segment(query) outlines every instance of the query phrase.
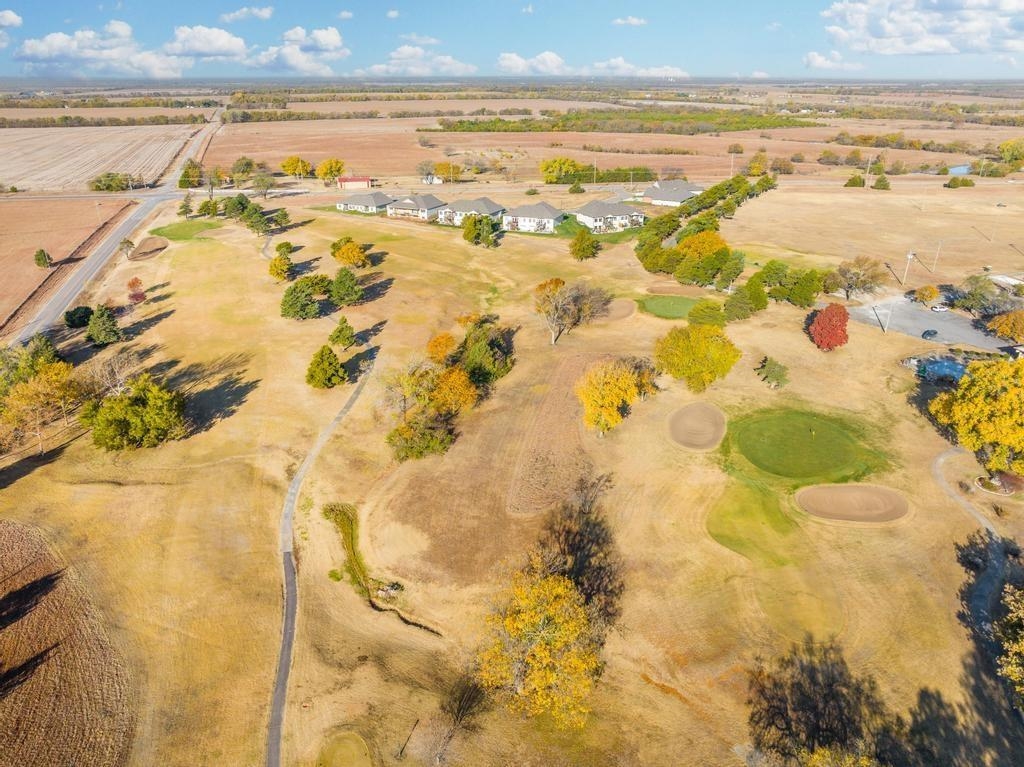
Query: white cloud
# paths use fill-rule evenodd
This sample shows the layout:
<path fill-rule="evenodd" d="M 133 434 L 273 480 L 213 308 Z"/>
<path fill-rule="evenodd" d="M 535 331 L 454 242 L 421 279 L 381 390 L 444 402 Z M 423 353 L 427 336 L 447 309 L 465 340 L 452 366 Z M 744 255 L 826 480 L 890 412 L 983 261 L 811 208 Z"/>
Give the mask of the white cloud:
<path fill-rule="evenodd" d="M 351 20 L 354 16 L 353 12 L 348 10 L 343 10 L 339 12 L 337 17 L 342 20 Z"/>
<path fill-rule="evenodd" d="M 386 11 L 386 17 L 390 19 L 395 19 L 399 17 L 399 11 L 394 9 Z"/>
<path fill-rule="evenodd" d="M 1001 52 L 1007 53 L 1024 52 L 1024 0 L 844 0 L 834 3 L 820 14 L 829 22 L 825 29 L 836 44 L 858 52 L 868 52 L 886 55 L 909 54 L 945 54 Z"/>
<path fill-rule="evenodd" d="M 777 21 L 773 21 L 765 25 L 764 30 L 770 32 L 775 32 L 781 30 L 783 26 L 781 22 Z"/>
<path fill-rule="evenodd" d="M 623 18 L 615 18 L 612 22 L 613 25 L 628 26 L 642 26 L 648 23 L 646 19 L 630 15 Z"/>
<path fill-rule="evenodd" d="M 766 79 L 770 77 L 769 73 L 761 70 L 754 70 L 750 76 L 753 79 Z"/>
<path fill-rule="evenodd" d="M 334 26 L 308 31 L 299 25 L 283 32 L 281 45 L 271 46 L 248 59 L 246 63 L 253 67 L 274 71 L 282 71 L 321 77 L 328 77 L 335 74 L 328 62 L 343 59 L 350 55 L 351 51 L 344 47 L 344 41 L 339 31 Z"/>
<path fill-rule="evenodd" d="M 521 9 L 522 13 L 530 15 L 534 14 L 534 9 L 532 3 L 525 6 Z"/>
<path fill-rule="evenodd" d="M 863 65 L 856 62 L 845 61 L 842 56 L 838 51 L 833 50 L 827 56 L 815 51 L 808 52 L 803 58 L 803 62 L 806 67 L 814 69 L 848 71 L 853 71 L 862 69 Z"/>
<path fill-rule="evenodd" d="M 100 31 L 81 29 L 70 35 L 60 32 L 50 33 L 43 37 L 24 40 L 15 53 L 15 58 L 27 63 L 26 69 L 32 73 L 64 73 L 155 78 L 178 78 L 194 61 L 190 58 L 143 49 L 133 36 L 131 26 L 122 21 L 112 20 Z"/>
<path fill-rule="evenodd" d="M 505 73 L 523 75 L 529 74 L 546 75 L 562 75 L 571 73 L 561 56 L 551 51 L 545 51 L 533 57 L 528 59 L 514 53 L 500 53 L 497 62 L 498 69 Z"/>
<path fill-rule="evenodd" d="M 181 56 L 242 58 L 246 53 L 246 45 L 244 40 L 223 29 L 198 25 L 193 27 L 185 26 L 175 27 L 173 40 L 165 45 L 163 49 L 166 53 Z"/>
<path fill-rule="evenodd" d="M 406 40 L 415 45 L 436 45 L 442 42 L 438 39 L 430 36 L 420 35 L 416 33 L 400 34 L 401 39 Z"/>
<path fill-rule="evenodd" d="M 593 74 L 601 76 L 620 77 L 669 78 L 689 78 L 689 73 L 677 67 L 671 66 L 641 67 L 630 63 L 620 56 L 601 62 L 594 63 L 591 67 L 585 69 L 583 74 Z"/>
<path fill-rule="evenodd" d="M 999 62 L 1004 63 L 1008 65 L 1012 68 L 1018 68 L 1018 60 L 1013 56 L 1006 54 L 999 54 L 995 56 L 995 60 Z"/>
<path fill-rule="evenodd" d="M 450 56 L 437 54 L 418 46 L 404 45 L 390 52 L 386 63 L 377 64 L 356 71 L 356 75 L 425 77 L 438 75 L 461 76 L 473 74 L 478 68 L 474 65 L 462 62 Z"/>
<path fill-rule="evenodd" d="M 266 20 L 270 19 L 275 9 L 271 6 L 261 7 L 247 6 L 232 12 L 222 14 L 219 19 L 226 24 L 251 18 Z"/>
<path fill-rule="evenodd" d="M 2 10 L 0 13 L 0 28 L 20 27 L 23 22 L 23 18 L 12 10 Z"/>

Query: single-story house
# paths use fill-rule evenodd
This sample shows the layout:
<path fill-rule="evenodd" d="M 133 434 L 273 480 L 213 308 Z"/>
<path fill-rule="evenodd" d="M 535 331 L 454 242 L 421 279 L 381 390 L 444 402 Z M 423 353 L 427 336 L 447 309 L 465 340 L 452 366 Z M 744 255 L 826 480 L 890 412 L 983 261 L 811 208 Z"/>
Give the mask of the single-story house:
<path fill-rule="evenodd" d="M 426 194 L 424 195 L 412 195 L 398 199 L 388 204 L 386 209 L 388 217 L 408 217 L 428 221 L 436 219 L 440 210 L 444 207 L 445 203 L 433 195 Z"/>
<path fill-rule="evenodd" d="M 666 180 L 655 182 L 643 192 L 643 199 L 651 204 L 661 206 L 677 206 L 703 192 L 704 188 L 683 180 Z"/>
<path fill-rule="evenodd" d="M 351 176 L 347 177 L 336 177 L 337 188 L 343 190 L 370 189 L 373 185 L 373 178 L 366 176 Z"/>
<path fill-rule="evenodd" d="M 642 227 L 646 217 L 642 212 L 631 206 L 621 203 L 611 203 L 603 201 L 591 201 L 579 209 L 576 213 L 577 221 L 593 232 L 615 232 L 630 228 Z"/>
<path fill-rule="evenodd" d="M 374 214 L 383 212 L 395 199 L 381 192 L 373 192 L 371 193 L 354 195 L 344 199 L 336 204 L 336 208 L 340 211 L 354 211 L 364 213 L 370 213 Z"/>
<path fill-rule="evenodd" d="M 440 210 L 438 216 L 438 223 L 456 226 L 461 226 L 464 218 L 469 215 L 488 216 L 494 220 L 500 220 L 501 215 L 505 212 L 505 207 L 485 197 L 475 199 L 454 201 Z"/>
<path fill-rule="evenodd" d="M 512 232 L 516 231 L 542 233 L 553 233 L 555 228 L 565 217 L 564 213 L 546 202 L 542 202 L 534 204 L 519 206 L 505 212 L 502 216 L 502 229 Z"/>

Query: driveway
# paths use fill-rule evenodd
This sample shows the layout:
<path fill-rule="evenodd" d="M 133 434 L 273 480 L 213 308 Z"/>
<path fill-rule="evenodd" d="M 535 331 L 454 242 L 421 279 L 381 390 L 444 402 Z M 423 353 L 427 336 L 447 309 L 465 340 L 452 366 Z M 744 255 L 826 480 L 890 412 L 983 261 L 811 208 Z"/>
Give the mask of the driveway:
<path fill-rule="evenodd" d="M 936 345 L 971 346 L 989 351 L 1001 351 L 1010 344 L 1006 341 L 974 327 L 970 318 L 954 311 L 944 312 L 933 312 L 924 306 L 901 296 L 884 298 L 861 306 L 850 308 L 850 315 L 853 320 L 878 327 L 888 322 L 888 332 L 895 332 L 919 338 L 926 329 L 933 329 L 939 332 L 933 341 Z"/>

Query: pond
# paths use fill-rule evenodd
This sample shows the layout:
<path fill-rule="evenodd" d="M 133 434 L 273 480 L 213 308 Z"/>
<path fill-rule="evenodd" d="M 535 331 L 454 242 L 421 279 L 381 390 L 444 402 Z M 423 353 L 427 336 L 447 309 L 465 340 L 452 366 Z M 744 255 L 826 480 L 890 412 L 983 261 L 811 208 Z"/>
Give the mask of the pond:
<path fill-rule="evenodd" d="M 970 172 L 970 165 L 958 165 L 956 166 L 949 167 L 949 176 L 967 176 Z"/>
<path fill-rule="evenodd" d="M 923 378 L 930 381 L 938 381 L 942 380 L 957 383 L 967 373 L 966 365 L 951 359 L 935 359 L 921 362 L 917 373 Z"/>

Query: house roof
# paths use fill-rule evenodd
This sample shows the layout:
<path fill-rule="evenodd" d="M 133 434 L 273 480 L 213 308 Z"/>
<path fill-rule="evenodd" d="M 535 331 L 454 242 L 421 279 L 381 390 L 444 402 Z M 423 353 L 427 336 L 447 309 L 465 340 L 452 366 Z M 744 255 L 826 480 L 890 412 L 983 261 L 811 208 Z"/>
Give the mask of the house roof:
<path fill-rule="evenodd" d="M 553 220 L 564 216 L 564 212 L 545 202 L 541 202 L 533 204 L 520 206 L 506 211 L 505 216 L 520 218 L 551 219 Z"/>
<path fill-rule="evenodd" d="M 366 207 L 380 207 L 388 205 L 395 201 L 393 197 L 379 191 L 370 193 L 354 195 L 347 197 L 342 200 L 342 204 Z"/>
<path fill-rule="evenodd" d="M 336 182 L 371 182 L 372 178 L 368 176 L 340 176 L 336 178 Z"/>
<path fill-rule="evenodd" d="M 683 180 L 667 180 L 654 182 L 644 193 L 644 197 L 662 200 L 676 200 L 683 201 L 704 191 L 704 188 Z"/>
<path fill-rule="evenodd" d="M 505 209 L 503 206 L 485 197 L 466 200 L 457 200 L 446 206 L 454 212 L 469 214 L 471 213 L 492 216 L 502 213 Z"/>
<path fill-rule="evenodd" d="M 579 209 L 576 213 L 593 218 L 602 218 L 612 216 L 629 216 L 641 213 L 634 207 L 620 203 L 611 203 L 603 201 L 591 201 Z"/>
<path fill-rule="evenodd" d="M 390 206 L 395 208 L 404 209 L 419 210 L 424 209 L 429 210 L 444 206 L 445 203 L 432 194 L 425 194 L 421 195 L 412 195 L 394 201 Z"/>

